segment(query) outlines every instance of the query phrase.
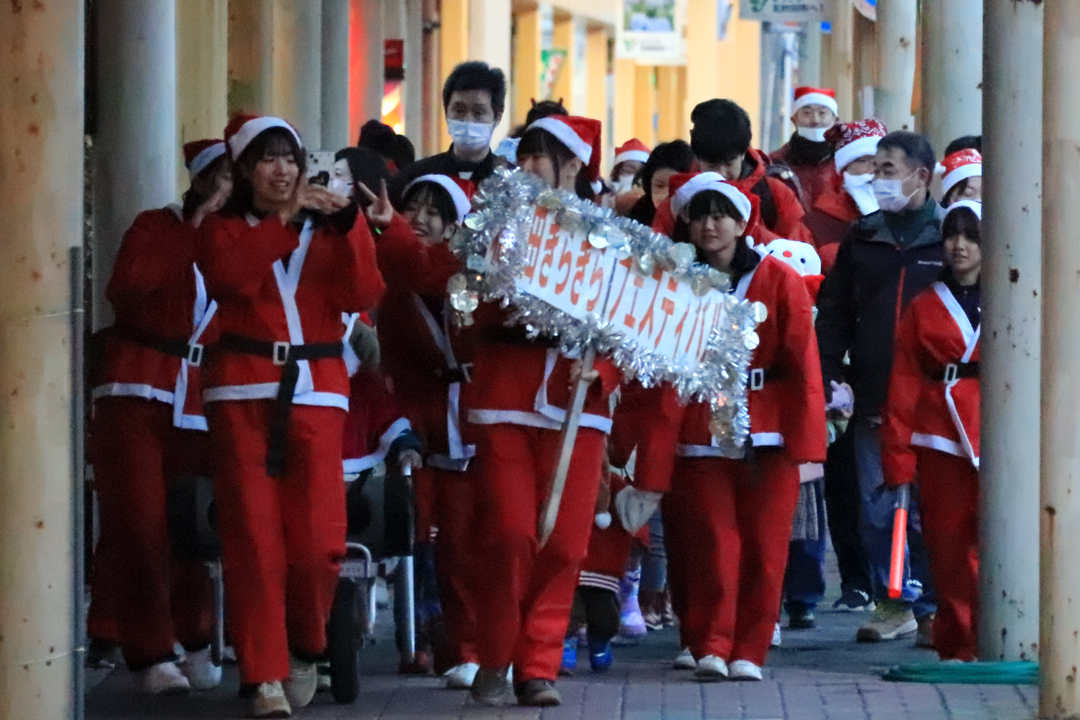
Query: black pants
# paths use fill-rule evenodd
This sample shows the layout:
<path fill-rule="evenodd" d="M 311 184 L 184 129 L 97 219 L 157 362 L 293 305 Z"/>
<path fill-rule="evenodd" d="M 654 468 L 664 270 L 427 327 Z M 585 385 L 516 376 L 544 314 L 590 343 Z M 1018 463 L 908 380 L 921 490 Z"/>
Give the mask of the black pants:
<path fill-rule="evenodd" d="M 862 591 L 873 597 L 868 559 L 863 548 L 859 532 L 860 494 L 856 469 L 853 424 L 851 423 L 844 434 L 829 447 L 825 470 L 825 496 L 829 530 L 837 557 L 843 592 L 854 590 Z"/>
<path fill-rule="evenodd" d="M 569 638 L 574 637 L 583 625 L 587 627 L 587 634 L 590 645 L 607 643 L 618 633 L 620 621 L 620 609 L 617 594 L 611 590 L 579 585 L 576 589 L 567 636 Z"/>

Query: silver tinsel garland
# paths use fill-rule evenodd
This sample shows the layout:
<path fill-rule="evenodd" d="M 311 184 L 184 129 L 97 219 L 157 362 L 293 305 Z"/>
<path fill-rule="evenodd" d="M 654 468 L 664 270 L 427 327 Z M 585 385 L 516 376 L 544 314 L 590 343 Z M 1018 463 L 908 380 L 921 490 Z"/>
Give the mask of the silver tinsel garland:
<path fill-rule="evenodd" d="M 647 387 L 668 381 L 684 399 L 711 403 L 711 431 L 725 454 L 740 458 L 751 427 L 747 399 L 748 367 L 758 339 L 754 328 L 764 319 L 764 306 L 735 300 L 727 275 L 696 261 L 693 245 L 674 242 L 644 226 L 569 193 L 549 188 L 543 181 L 522 171 L 501 169 L 483 183 L 473 201 L 474 209 L 450 243 L 467 270 L 451 278 L 448 287 L 453 308 L 467 317 L 481 300 L 498 302 L 511 309 L 510 324 L 523 326 L 532 338 L 541 335 L 555 339 L 564 353 L 577 353 L 589 346 L 608 358 L 629 378 L 636 378 Z M 595 249 L 614 248 L 622 258 L 634 257 L 633 269 L 643 275 L 651 275 L 657 267 L 666 270 L 701 296 L 715 289 L 723 294 L 727 321 L 711 332 L 702 361 L 692 370 L 674 363 L 670 358 L 641 346 L 638 341 L 595 313 L 581 321 L 518 289 L 516 280 L 522 276 L 531 224 L 537 204 L 554 214 L 560 227 L 572 232 L 583 229 Z"/>

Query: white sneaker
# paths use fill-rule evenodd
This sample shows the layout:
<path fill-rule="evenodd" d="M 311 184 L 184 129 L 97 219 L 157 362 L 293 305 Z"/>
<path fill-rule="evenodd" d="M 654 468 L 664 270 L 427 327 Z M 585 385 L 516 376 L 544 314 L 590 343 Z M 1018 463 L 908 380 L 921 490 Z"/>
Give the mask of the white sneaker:
<path fill-rule="evenodd" d="M 781 626 L 779 622 L 777 622 L 774 627 L 774 631 L 770 645 L 772 647 L 780 647 L 782 642 L 781 630 Z"/>
<path fill-rule="evenodd" d="M 479 664 L 468 662 L 463 664 L 453 667 L 444 674 L 446 688 L 451 689 L 467 689 L 471 688 L 477 672 L 479 669 Z"/>
<path fill-rule="evenodd" d="M 729 676 L 730 680 L 761 681 L 763 678 L 761 668 L 752 662 L 745 660 L 736 660 L 731 663 Z"/>
<path fill-rule="evenodd" d="M 673 662 L 673 668 L 677 670 L 694 670 L 697 666 L 697 662 L 688 648 L 684 648 L 675 659 Z"/>
<path fill-rule="evenodd" d="M 695 676 L 700 679 L 705 680 L 719 680 L 728 677 L 729 672 L 727 664 L 721 657 L 710 655 L 704 657 L 697 661 Z"/>
<path fill-rule="evenodd" d="M 293 707 L 304 707 L 311 702 L 317 690 L 318 680 L 317 666 L 313 663 L 306 662 L 290 656 L 290 676 L 282 683 L 285 696 L 289 704 Z"/>
<path fill-rule="evenodd" d="M 185 660 L 179 667 L 188 680 L 193 689 L 203 691 L 214 689 L 222 682 L 222 666 L 213 664 L 211 648 L 207 647 L 201 650 L 187 653 Z"/>
<path fill-rule="evenodd" d="M 258 685 L 251 699 L 251 708 L 249 717 L 256 718 L 291 718 L 291 708 L 280 681 L 273 681 Z"/>
<path fill-rule="evenodd" d="M 156 664 L 144 670 L 133 673 L 133 681 L 141 693 L 152 695 L 172 695 L 185 693 L 192 689 L 188 679 L 181 671 L 175 662 L 168 661 Z"/>

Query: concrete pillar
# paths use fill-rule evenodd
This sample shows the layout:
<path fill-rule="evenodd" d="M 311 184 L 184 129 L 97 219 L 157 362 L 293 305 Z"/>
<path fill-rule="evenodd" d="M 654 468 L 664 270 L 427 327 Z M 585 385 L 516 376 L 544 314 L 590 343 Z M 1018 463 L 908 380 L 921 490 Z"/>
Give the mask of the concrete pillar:
<path fill-rule="evenodd" d="M 351 143 L 357 142 L 360 127 L 369 119 L 381 119 L 381 108 L 384 91 L 384 74 L 383 0 L 350 0 L 349 41 L 350 50 L 349 125 L 349 138 Z"/>
<path fill-rule="evenodd" d="M 557 13 L 554 18 L 553 49 L 564 49 L 567 53 L 553 89 L 552 96 L 556 100 L 561 98 L 571 114 L 576 114 L 576 110 L 573 106 L 573 80 L 575 69 L 575 44 L 576 24 L 574 16 L 569 13 Z"/>
<path fill-rule="evenodd" d="M 620 145 L 633 136 L 636 130 L 637 108 L 638 99 L 637 94 L 637 66 L 633 60 L 623 59 L 616 59 L 615 68 L 613 107 L 614 114 L 613 127 L 613 140 L 616 146 Z"/>
<path fill-rule="evenodd" d="M 854 102 L 855 93 L 854 74 L 854 37 L 855 11 L 850 2 L 835 2 L 830 6 L 832 10 L 831 21 L 831 31 L 827 39 L 828 54 L 828 62 L 824 72 L 824 81 L 835 90 L 840 120 L 847 121 L 855 119 Z"/>
<path fill-rule="evenodd" d="M 272 111 L 272 54 L 274 30 L 274 0 L 228 0 L 228 112 L 230 116 L 240 113 L 266 114 Z"/>
<path fill-rule="evenodd" d="M 657 80 L 657 122 L 656 142 L 668 142 L 681 136 L 681 104 L 679 80 L 680 66 L 661 66 L 656 68 Z"/>
<path fill-rule="evenodd" d="M 423 57 L 424 68 L 423 79 L 423 146 L 417 149 L 425 156 L 438 153 L 440 119 L 442 115 L 440 64 L 439 51 L 441 40 L 441 31 L 438 26 L 438 0 L 424 0 L 423 7 L 424 16 Z"/>
<path fill-rule="evenodd" d="M 423 0 L 404 0 L 403 5 L 405 11 L 404 24 L 404 63 L 405 81 L 404 85 L 405 121 L 405 134 L 418 150 L 423 144 L 423 74 L 424 70 L 423 55 Z"/>
<path fill-rule="evenodd" d="M 440 59 L 440 125 L 439 138 L 441 150 L 447 150 L 451 143 L 447 131 L 446 120 L 441 101 L 441 84 L 457 65 L 469 59 L 470 43 L 470 0 L 441 0 Z M 514 100 L 508 87 L 507 105 L 513 105 Z M 510 106 L 505 114 L 512 115 Z M 540 33 L 538 24 L 535 32 Z"/>
<path fill-rule="evenodd" d="M 820 22 L 808 22 L 805 27 L 799 65 L 799 84 L 815 87 L 822 87 L 822 51 L 823 41 Z"/>
<path fill-rule="evenodd" d="M 911 104 L 914 85 L 917 19 L 917 0 L 889 0 L 877 6 L 878 58 L 878 81 L 875 94 L 875 106 L 877 117 L 883 120 L 890 131 L 915 129 L 914 118 L 911 111 Z"/>
<path fill-rule="evenodd" d="M 486 61 L 490 66 L 501 68 L 507 77 L 508 93 L 502 121 L 495 129 L 493 139 L 497 141 L 509 133 L 513 124 L 511 74 L 511 34 L 513 21 L 511 0 L 470 0 L 468 16 L 468 59 Z M 536 60 L 537 66 L 536 94 L 530 97 L 539 97 L 539 40 L 537 40 Z"/>
<path fill-rule="evenodd" d="M 0 662 L 0 717 L 39 720 L 78 717 L 81 701 L 78 671 L 84 662 L 80 616 L 76 618 L 74 568 L 81 566 L 81 539 L 74 533 L 73 497 L 77 486 L 72 470 L 72 432 L 73 324 L 69 251 L 81 247 L 83 234 L 84 3 L 4 3 L 0 8 L 0 194 L 0 210 L 6 227 L 0 246 L 0 476 Z"/>
<path fill-rule="evenodd" d="M 321 139 L 322 85 L 321 81 L 322 3 L 318 1 L 294 2 L 290 0 L 275 0 L 272 66 L 272 112 L 286 119 L 297 127 L 308 150 L 324 150 Z"/>
<path fill-rule="evenodd" d="M 609 37 L 607 31 L 600 27 L 590 27 L 587 33 L 586 42 L 586 67 L 587 85 L 589 89 L 585 111 L 585 115 L 603 122 L 607 120 L 608 103 L 607 99 L 608 59 Z"/>
<path fill-rule="evenodd" d="M 180 144 L 199 139 L 221 137 L 227 120 L 228 60 L 228 0 L 188 0 L 177 5 L 177 106 Z M 181 187 L 187 184 L 187 173 L 180 167 Z"/>
<path fill-rule="evenodd" d="M 321 127 L 322 143 L 325 149 L 335 151 L 352 143 L 350 124 L 350 0 L 322 0 L 321 113 Z"/>
<path fill-rule="evenodd" d="M 716 24 L 716 0 L 687 0 L 686 46 L 687 50 L 687 93 L 685 101 L 686 128 L 682 136 L 688 140 L 691 110 L 699 103 L 717 96 L 718 76 L 718 48 Z M 727 29 L 732 30 L 733 22 L 729 22 Z"/>
<path fill-rule="evenodd" d="M 1080 100 L 1075 80 L 1080 74 L 1080 1 L 1059 0 L 1044 4 L 1043 127 L 1043 273 L 1042 344 L 1041 482 L 1040 705 L 1039 717 L 1044 720 L 1064 720 L 1080 717 L 1080 693 L 1076 669 L 1080 664 L 1080 569 L 1075 550 L 1080 546 L 1080 432 L 1075 394 L 1080 373 L 1080 314 L 1075 310 L 1080 304 L 1080 243 L 1076 243 L 1076 229 L 1080 223 L 1080 203 L 1076 202 L 1080 168 Z"/>
<path fill-rule="evenodd" d="M 656 87 L 654 77 L 655 70 L 653 66 L 636 66 L 635 71 L 634 131 L 633 137 L 637 138 L 650 147 L 654 146 L 656 137 L 655 126 L 656 100 Z M 616 137 L 615 142 L 620 144 L 630 138 Z"/>
<path fill-rule="evenodd" d="M 986 0 L 985 46 L 998 49 L 985 57 L 984 154 L 982 248 L 983 325 L 980 354 L 982 409 L 980 485 L 980 560 L 981 594 L 979 638 L 980 657 L 985 660 L 1028 660 L 1037 658 L 1039 569 L 1036 561 L 1038 547 L 1040 346 L 1042 279 L 1041 247 L 1042 145 L 1042 10 L 1038 5 L 1007 0 Z"/>
<path fill-rule="evenodd" d="M 139 212 L 171 203 L 178 198 L 176 6 L 175 0 L 99 0 L 97 7 L 97 55 L 98 127 L 95 143 L 94 219 L 95 223 L 94 270 L 94 329 L 110 324 L 113 315 L 103 297 L 122 236 Z"/>
<path fill-rule="evenodd" d="M 953 0 L 922 0 L 921 11 L 922 34 L 921 43 L 922 62 L 921 66 L 922 94 L 920 128 L 929 138 L 936 151 L 941 152 L 951 140 L 963 135 L 981 135 L 982 119 L 983 47 L 983 4 L 975 0 L 960 2 Z"/>
<path fill-rule="evenodd" d="M 515 69 L 513 81 L 513 121 L 514 125 L 523 123 L 533 100 L 540 98 L 541 62 L 541 13 L 539 8 L 533 7 L 517 13 L 515 17 L 516 28 Z"/>

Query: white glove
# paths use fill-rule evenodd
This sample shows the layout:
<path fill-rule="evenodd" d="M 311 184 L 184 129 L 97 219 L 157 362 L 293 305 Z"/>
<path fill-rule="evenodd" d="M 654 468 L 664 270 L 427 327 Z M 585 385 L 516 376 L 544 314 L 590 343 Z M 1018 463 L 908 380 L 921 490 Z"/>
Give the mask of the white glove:
<path fill-rule="evenodd" d="M 618 492 L 615 498 L 615 505 L 621 524 L 631 534 L 635 533 L 642 528 L 656 511 L 663 496 L 662 493 L 643 491 L 629 485 Z"/>
<path fill-rule="evenodd" d="M 841 415 L 846 418 L 853 414 L 854 401 L 853 392 L 850 386 L 846 383 L 838 383 L 835 381 L 831 381 L 832 393 L 832 400 L 826 406 L 826 411 L 835 413 Z"/>

